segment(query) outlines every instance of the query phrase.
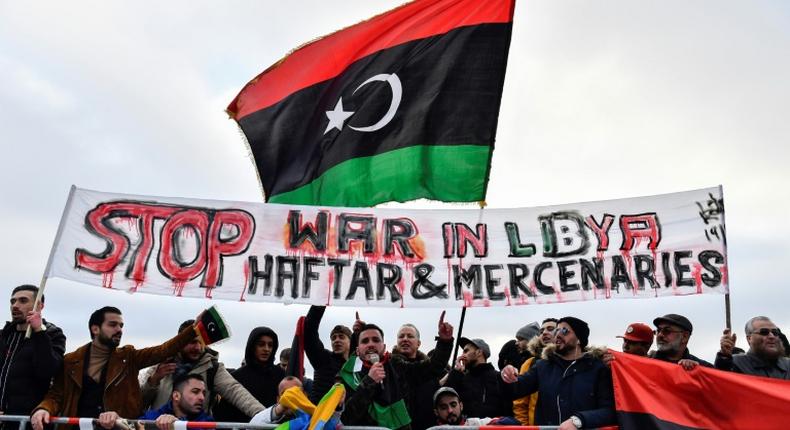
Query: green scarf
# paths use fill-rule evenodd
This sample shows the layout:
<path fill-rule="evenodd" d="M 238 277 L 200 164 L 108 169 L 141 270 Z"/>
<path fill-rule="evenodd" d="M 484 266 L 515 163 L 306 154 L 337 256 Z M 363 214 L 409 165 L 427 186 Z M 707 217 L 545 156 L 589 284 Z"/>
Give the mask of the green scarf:
<path fill-rule="evenodd" d="M 388 404 L 383 404 L 377 400 L 373 400 L 368 412 L 378 425 L 391 429 L 397 429 L 410 424 L 411 420 L 404 401 L 398 394 L 397 382 L 393 381 L 390 385 L 389 393 L 386 392 L 383 400 L 397 400 Z M 356 355 L 351 355 L 340 371 L 340 377 L 351 389 L 356 390 L 365 374 L 361 372 L 362 368 L 362 362 Z M 387 374 L 391 376 L 392 372 L 388 368 Z M 390 394 L 389 399 L 386 398 L 386 394 Z M 388 363 L 384 366 L 390 367 Z"/>

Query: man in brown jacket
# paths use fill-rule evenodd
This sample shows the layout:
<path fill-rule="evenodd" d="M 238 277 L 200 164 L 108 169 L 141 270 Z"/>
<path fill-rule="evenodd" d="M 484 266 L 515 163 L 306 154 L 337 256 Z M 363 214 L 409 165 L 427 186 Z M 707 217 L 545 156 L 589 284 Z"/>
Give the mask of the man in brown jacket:
<path fill-rule="evenodd" d="M 106 306 L 94 312 L 88 320 L 92 341 L 64 357 L 63 370 L 55 376 L 54 382 L 44 399 L 36 408 L 31 418 L 34 430 L 43 430 L 43 424 L 48 423 L 51 415 L 98 418 L 102 428 L 111 429 L 119 418 L 136 418 L 142 414 L 140 389 L 137 376 L 140 369 L 156 364 L 175 354 L 199 334 L 193 326 L 186 327 L 177 336 L 158 346 L 138 350 L 129 344 L 119 348 L 123 327 L 121 311 L 114 307 Z"/>

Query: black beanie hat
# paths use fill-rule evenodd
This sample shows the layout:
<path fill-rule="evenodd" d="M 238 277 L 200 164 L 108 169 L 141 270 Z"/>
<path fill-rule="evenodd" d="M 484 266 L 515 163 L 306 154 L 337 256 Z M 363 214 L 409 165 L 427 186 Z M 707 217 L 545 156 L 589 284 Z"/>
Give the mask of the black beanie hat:
<path fill-rule="evenodd" d="M 570 317 L 564 317 L 559 320 L 557 324 L 563 323 L 563 322 L 569 325 L 578 339 L 582 349 L 586 348 L 588 344 L 588 340 L 590 331 L 587 323 L 577 318 L 568 316 Z"/>

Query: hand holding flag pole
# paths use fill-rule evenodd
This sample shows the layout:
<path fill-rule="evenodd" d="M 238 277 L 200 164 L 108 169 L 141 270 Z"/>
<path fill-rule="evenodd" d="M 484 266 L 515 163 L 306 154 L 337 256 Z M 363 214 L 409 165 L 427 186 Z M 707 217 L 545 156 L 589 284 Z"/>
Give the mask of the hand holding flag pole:
<path fill-rule="evenodd" d="M 41 302 L 46 284 L 47 279 L 46 274 L 42 277 L 39 288 L 34 301 L 33 308 L 34 311 L 38 310 L 39 306 Z M 25 335 L 25 339 L 29 339 L 32 333 L 32 327 L 29 323 Z"/>
<path fill-rule="evenodd" d="M 70 213 L 73 197 L 76 190 L 76 186 L 72 185 L 69 192 L 66 203 L 63 210 L 57 232 L 54 239 L 50 252 L 45 270 L 40 283 L 38 292 L 35 299 L 33 309 L 36 310 L 40 304 L 51 268 L 56 249 L 56 245 L 60 242 L 66 220 L 66 215 Z M 24 338 L 30 338 L 32 332 L 32 328 L 29 324 Z"/>

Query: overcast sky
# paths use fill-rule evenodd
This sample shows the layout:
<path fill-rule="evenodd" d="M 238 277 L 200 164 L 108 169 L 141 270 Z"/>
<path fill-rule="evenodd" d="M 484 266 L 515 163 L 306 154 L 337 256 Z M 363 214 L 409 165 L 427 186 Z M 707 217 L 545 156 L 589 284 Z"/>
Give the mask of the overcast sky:
<path fill-rule="evenodd" d="M 783 223 L 790 208 L 788 138 L 790 134 L 790 3 L 783 1 L 545 1 L 518 1 L 487 202 L 491 208 L 520 207 L 639 196 L 724 185 L 734 326 L 742 339 L 742 323 L 751 316 L 765 314 L 790 331 L 790 288 L 783 274 L 790 260 L 790 234 Z M 0 2 L 0 143 L 3 147 L 0 174 L 0 284 L 6 293 L 20 283 L 39 283 L 70 185 L 113 192 L 262 202 L 254 168 L 236 125 L 223 110 L 246 82 L 298 45 L 391 8 L 397 1 L 324 0 L 288 2 L 225 1 L 109 2 Z M 592 343 L 619 347 L 618 338 L 628 324 L 672 312 L 686 314 L 695 325 L 691 352 L 712 361 L 724 323 L 724 296 L 712 295 L 469 310 L 463 334 L 488 339 L 494 352 L 524 324 L 550 316 L 575 315 L 590 322 Z M 45 317 L 65 329 L 69 352 L 88 341 L 88 314 L 104 304 L 121 307 L 126 318 L 125 341 L 140 346 L 153 345 L 175 334 L 178 324 L 211 304 L 207 301 L 123 293 L 52 278 L 48 283 Z M 218 347 L 227 366 L 238 367 L 249 330 L 258 325 L 272 326 L 281 336 L 281 344 L 289 344 L 296 318 L 308 307 L 222 301 L 219 306 L 232 328 L 233 338 Z M 389 346 L 401 322 L 416 322 L 426 340 L 432 340 L 440 310 L 385 310 L 360 308 L 361 318 L 382 324 Z M 353 308 L 329 309 L 321 334 L 337 323 L 352 324 Z M 411 208 L 457 208 L 457 204 L 406 203 Z M 456 324 L 461 310 L 450 310 L 447 317 Z"/>

